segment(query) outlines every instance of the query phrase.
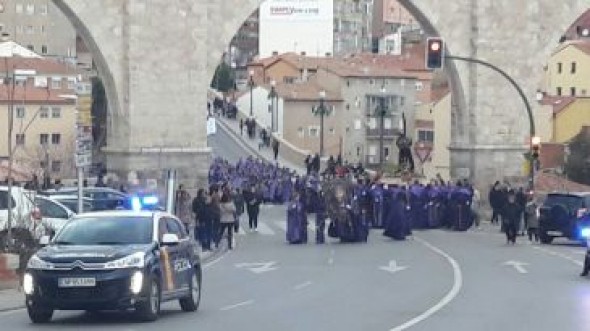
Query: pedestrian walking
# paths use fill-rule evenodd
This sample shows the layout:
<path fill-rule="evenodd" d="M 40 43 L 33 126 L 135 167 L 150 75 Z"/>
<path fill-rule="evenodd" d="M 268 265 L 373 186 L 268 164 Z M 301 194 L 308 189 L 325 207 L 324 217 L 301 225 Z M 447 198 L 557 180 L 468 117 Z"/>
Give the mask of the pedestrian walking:
<path fill-rule="evenodd" d="M 221 224 L 220 194 L 219 190 L 215 185 L 210 188 L 209 200 L 207 205 L 208 217 L 211 221 L 211 225 L 207 234 L 206 234 L 209 240 L 215 243 L 215 247 L 218 248 L 220 228 Z"/>
<path fill-rule="evenodd" d="M 236 209 L 235 216 L 235 224 L 234 231 L 237 233 L 239 230 L 240 224 L 240 220 L 241 216 L 244 212 L 245 208 L 245 203 L 243 195 L 240 189 L 239 188 L 235 190 L 233 197 L 234 204 Z"/>
<path fill-rule="evenodd" d="M 318 154 L 316 154 L 313 159 L 312 162 L 312 171 L 313 171 L 318 174 L 320 173 L 320 166 L 321 168 L 320 159 L 320 155 Z"/>
<path fill-rule="evenodd" d="M 503 208 L 502 213 L 503 211 L 503 225 L 506 236 L 507 244 L 515 244 L 519 225 L 521 216 L 523 211 L 521 207 L 516 200 L 516 195 L 514 191 L 509 191 L 507 196 L 508 202 Z"/>
<path fill-rule="evenodd" d="M 533 196 L 531 196 L 526 206 L 525 212 L 525 216 L 528 229 L 527 229 L 529 241 L 537 243 L 539 242 L 539 231 L 538 233 L 539 226 L 539 213 L 537 199 Z"/>
<path fill-rule="evenodd" d="M 304 161 L 304 162 L 306 169 L 306 174 L 308 177 L 311 173 L 312 167 L 312 159 L 311 155 L 307 155 L 307 156 Z"/>
<path fill-rule="evenodd" d="M 244 198 L 248 215 L 249 221 L 249 227 L 250 231 L 257 231 L 258 219 L 259 214 L 260 210 L 260 205 L 262 202 L 262 197 L 260 193 L 257 189 L 256 186 L 252 186 L 250 191 L 244 193 Z"/>
<path fill-rule="evenodd" d="M 197 192 L 197 196 L 193 199 L 192 204 L 192 210 L 195 217 L 194 237 L 196 241 L 200 243 L 203 249 L 205 249 L 204 240 L 204 228 L 207 221 L 206 218 L 206 209 L 207 199 L 205 190 L 201 188 Z"/>
<path fill-rule="evenodd" d="M 240 131 L 240 135 L 243 136 L 244 123 L 243 119 L 240 119 L 239 125 Z"/>
<path fill-rule="evenodd" d="M 175 202 L 174 207 L 175 211 L 174 213 L 181 221 L 184 225 L 187 233 L 191 233 L 190 232 L 192 220 L 190 209 L 191 211 L 191 197 L 189 193 L 185 190 L 182 184 L 178 188 L 175 195 Z"/>
<path fill-rule="evenodd" d="M 491 224 L 498 224 L 501 211 L 501 203 L 502 196 L 501 198 L 502 193 L 501 191 L 500 182 L 497 180 L 490 190 L 488 197 L 489 203 L 492 209 L 492 213 Z"/>
<path fill-rule="evenodd" d="M 274 160 L 277 161 L 279 152 L 279 146 L 280 144 L 278 140 L 274 138 L 272 146 L 274 156 Z"/>
<path fill-rule="evenodd" d="M 527 204 L 527 196 L 522 187 L 520 188 L 519 188 L 516 194 L 516 201 L 519 205 L 521 208 L 521 214 L 519 220 L 518 228 L 518 232 L 521 236 L 525 236 L 525 232 L 527 228 L 526 219 L 524 214 L 525 212 L 525 208 Z"/>
<path fill-rule="evenodd" d="M 233 236 L 235 225 L 235 220 L 236 208 L 232 200 L 230 190 L 226 187 L 223 191 L 220 201 L 220 223 L 219 232 L 217 238 L 216 247 L 218 247 L 222 239 L 225 232 L 227 232 L 228 243 L 228 247 L 231 251 L 233 248 Z"/>

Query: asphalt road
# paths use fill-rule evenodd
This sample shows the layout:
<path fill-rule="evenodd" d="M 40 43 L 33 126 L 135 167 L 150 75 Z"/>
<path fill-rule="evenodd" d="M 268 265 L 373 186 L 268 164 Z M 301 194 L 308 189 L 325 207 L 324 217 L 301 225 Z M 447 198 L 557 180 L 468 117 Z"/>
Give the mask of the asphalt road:
<path fill-rule="evenodd" d="M 235 163 L 241 158 L 246 158 L 251 154 L 246 151 L 243 146 L 237 143 L 230 137 L 228 133 L 224 131 L 222 126 L 217 125 L 217 130 L 215 135 L 209 136 L 208 141 L 208 146 L 212 148 L 213 152 L 213 157 L 222 157 L 226 159 L 230 162 Z"/>
<path fill-rule="evenodd" d="M 161 318 L 155 323 L 138 324 L 126 313 L 106 313 L 94 316 L 78 312 L 57 312 L 51 325 L 41 327 L 30 324 L 25 311 L 21 310 L 0 314 L 3 330 L 69 329 L 164 330 L 268 330 L 447 330 L 588 330 L 590 302 L 590 280 L 578 278 L 584 248 L 563 243 L 550 246 L 530 245 L 523 240 L 514 247 L 506 245 L 496 229 L 456 233 L 433 231 L 416 233 L 414 238 L 405 242 L 393 242 L 381 236 L 379 232 L 372 233 L 368 244 L 342 244 L 332 241 L 324 245 L 313 244 L 314 232 L 310 230 L 310 243 L 298 247 L 285 244 L 284 207 L 264 207 L 262 211 L 263 221 L 258 233 L 241 232 L 237 237 L 237 248 L 206 267 L 201 309 L 196 313 L 181 313 L 176 302 L 166 304 Z M 505 264 L 510 261 L 516 262 L 517 266 Z"/>

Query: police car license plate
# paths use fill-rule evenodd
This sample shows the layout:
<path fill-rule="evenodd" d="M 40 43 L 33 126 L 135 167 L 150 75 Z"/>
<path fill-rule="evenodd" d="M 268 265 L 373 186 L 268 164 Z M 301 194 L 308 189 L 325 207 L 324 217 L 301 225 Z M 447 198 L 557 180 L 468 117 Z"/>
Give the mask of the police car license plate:
<path fill-rule="evenodd" d="M 551 236 L 562 236 L 563 234 L 562 232 L 558 231 L 548 231 L 547 234 Z"/>
<path fill-rule="evenodd" d="M 81 287 L 95 287 L 96 285 L 96 279 L 93 277 L 88 277 L 84 278 L 59 278 L 58 281 L 58 286 L 62 288 Z"/>

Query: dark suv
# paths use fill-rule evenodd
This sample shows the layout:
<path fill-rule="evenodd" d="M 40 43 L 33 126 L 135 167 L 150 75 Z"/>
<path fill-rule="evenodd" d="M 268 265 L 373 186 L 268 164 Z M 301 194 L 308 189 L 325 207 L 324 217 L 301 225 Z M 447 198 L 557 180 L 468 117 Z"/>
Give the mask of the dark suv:
<path fill-rule="evenodd" d="M 555 193 L 549 194 L 540 209 L 539 218 L 539 231 L 541 243 L 549 244 L 557 237 L 565 237 L 572 240 L 586 240 L 581 236 L 579 222 L 590 210 L 590 191 L 583 193 Z"/>

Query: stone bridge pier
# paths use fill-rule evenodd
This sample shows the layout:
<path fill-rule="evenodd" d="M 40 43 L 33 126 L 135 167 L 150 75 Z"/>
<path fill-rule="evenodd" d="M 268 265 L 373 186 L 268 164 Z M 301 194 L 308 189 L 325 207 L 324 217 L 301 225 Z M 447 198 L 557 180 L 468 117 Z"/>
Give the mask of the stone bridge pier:
<path fill-rule="evenodd" d="M 125 177 L 131 171 L 137 171 L 141 178 L 159 178 L 163 169 L 179 169 L 184 178 L 196 185 L 196 178 L 205 176 L 210 155 L 206 142 L 206 91 L 224 50 L 242 23 L 260 4 L 260 0 L 53 0 L 71 20 L 94 54 L 100 75 L 105 84 L 110 110 L 107 148 L 109 168 Z M 529 99 L 533 102 L 543 75 L 543 67 L 560 37 L 571 23 L 590 5 L 590 0 L 532 0 L 528 1 L 500 0 L 400 0 L 423 24 L 429 34 L 442 36 L 448 43 L 448 50 L 451 55 L 475 57 L 495 64 L 510 74 L 524 89 Z M 516 91 L 495 72 L 472 65 L 448 62 L 447 66 L 453 85 L 452 136 L 451 152 L 453 177 L 471 177 L 482 186 L 496 179 L 520 175 L 529 136 L 525 108 Z"/>

